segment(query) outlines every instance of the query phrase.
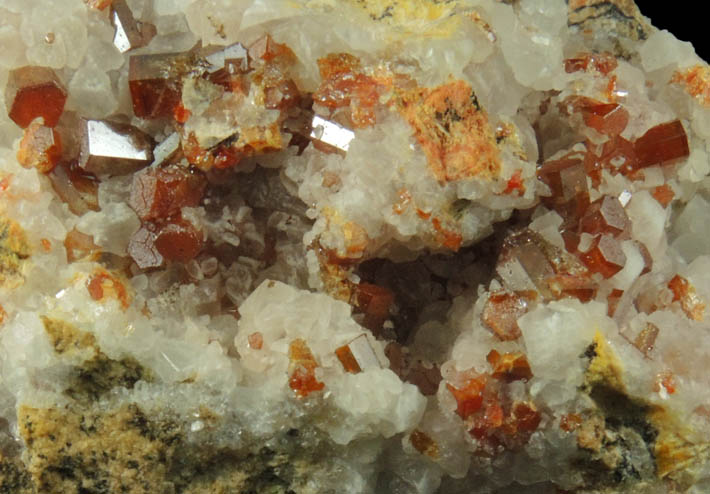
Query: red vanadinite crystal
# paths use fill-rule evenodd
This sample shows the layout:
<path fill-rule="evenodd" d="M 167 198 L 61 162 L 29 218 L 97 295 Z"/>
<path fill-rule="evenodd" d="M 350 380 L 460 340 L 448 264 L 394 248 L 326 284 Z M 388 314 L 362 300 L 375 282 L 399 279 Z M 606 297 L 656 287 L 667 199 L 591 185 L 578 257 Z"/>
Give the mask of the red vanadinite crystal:
<path fill-rule="evenodd" d="M 27 127 L 24 132 L 17 155 L 18 162 L 25 167 L 30 168 L 35 167 L 42 173 L 49 173 L 56 165 L 61 157 L 62 149 L 60 136 L 56 130 L 41 124 L 39 120 L 36 120 Z"/>
<path fill-rule="evenodd" d="M 371 329 L 379 329 L 388 317 L 390 308 L 394 302 L 394 294 L 386 288 L 365 282 L 360 282 L 355 289 L 357 306 L 365 313 L 365 326 Z"/>
<path fill-rule="evenodd" d="M 533 407 L 526 403 L 519 402 L 513 406 L 512 413 L 513 423 L 518 431 L 530 433 L 535 431 L 538 427 L 541 421 L 541 415 Z"/>
<path fill-rule="evenodd" d="M 483 309 L 482 318 L 484 324 L 502 341 L 511 341 L 519 338 L 521 334 L 520 329 L 517 323 L 518 318 L 527 312 L 530 301 L 536 298 L 536 292 L 513 293 L 509 292 L 498 291 L 490 294 Z"/>
<path fill-rule="evenodd" d="M 552 195 L 544 200 L 552 207 L 561 206 L 573 200 L 581 200 L 585 207 L 588 202 L 588 193 L 584 163 L 579 153 L 573 153 L 558 160 L 545 162 L 538 170 L 537 174 L 539 179 L 541 180 L 551 189 Z"/>
<path fill-rule="evenodd" d="M 454 397 L 457 403 L 457 408 L 456 413 L 464 420 L 481 409 L 483 402 L 483 397 L 482 393 L 485 387 L 487 378 L 484 375 L 469 379 L 462 388 L 457 388 L 450 384 L 447 384 L 447 388 Z"/>
<path fill-rule="evenodd" d="M 179 212 L 181 208 L 186 206 L 191 207 L 199 204 L 203 196 L 206 185 L 206 180 L 203 174 L 199 172 L 180 165 L 171 165 L 164 168 L 152 169 L 146 169 L 134 175 L 129 204 L 143 221 L 163 220 Z"/>
<path fill-rule="evenodd" d="M 630 221 L 622 205 L 616 197 L 608 196 L 604 196 L 591 204 L 579 222 L 579 231 L 594 234 L 606 233 L 617 236 L 630 229 Z"/>
<path fill-rule="evenodd" d="M 571 73 L 579 71 L 586 71 L 590 69 L 593 69 L 599 72 L 603 75 L 608 75 L 609 73 L 617 68 L 618 64 L 616 57 L 609 53 L 583 53 L 574 58 L 566 59 L 565 62 L 565 70 L 567 73 Z"/>
<path fill-rule="evenodd" d="M 52 69 L 44 67 L 26 66 L 10 72 L 5 94 L 5 101 L 9 111 L 9 116 L 19 127 L 26 128 L 35 118 L 42 117 L 46 126 L 51 127 L 56 126 L 62 113 L 67 97 L 67 93 L 56 74 Z"/>
<path fill-rule="evenodd" d="M 609 278 L 621 270 L 625 264 L 626 258 L 618 241 L 608 234 L 605 234 L 596 236 L 589 249 L 579 254 L 579 258 L 587 267 L 590 271 L 600 273 L 604 278 Z"/>
<path fill-rule="evenodd" d="M 582 110 L 585 124 L 603 134 L 612 135 L 619 135 L 626 127 L 629 121 L 629 112 L 619 104 L 612 103 L 610 104 L 600 104 L 585 106 Z"/>
<path fill-rule="evenodd" d="M 502 355 L 495 350 L 491 350 L 487 356 L 487 360 L 493 369 L 491 376 L 496 379 L 500 379 L 509 382 L 520 380 L 528 381 L 533 375 L 526 357 L 522 352 L 510 352 Z"/>
<path fill-rule="evenodd" d="M 301 339 L 295 339 L 289 346 L 290 372 L 289 385 L 299 397 L 305 397 L 312 392 L 324 389 L 324 383 L 318 381 L 315 375 L 315 369 L 319 366 L 305 341 Z"/>
<path fill-rule="evenodd" d="M 352 55 L 344 53 L 334 53 L 318 60 L 321 77 L 323 81 L 313 96 L 314 102 L 331 109 L 351 106 L 351 119 L 354 126 L 359 128 L 366 127 L 375 123 L 374 108 L 379 101 L 380 94 L 378 85 L 375 79 L 360 72 L 360 62 L 358 58 Z"/>
<path fill-rule="evenodd" d="M 129 86 L 135 115 L 142 118 L 173 117 L 176 108 L 181 100 L 181 82 L 182 76 L 192 65 L 187 54 L 152 54 L 150 55 L 135 55 L 130 57 L 129 64 Z"/>
<path fill-rule="evenodd" d="M 672 164 L 678 160 L 686 157 L 690 154 L 687 136 L 682 123 L 678 120 L 666 123 L 661 124 L 651 128 L 642 136 L 636 140 L 634 146 L 637 159 L 637 168 L 643 168 L 654 165 L 659 165 Z"/>
<path fill-rule="evenodd" d="M 687 279 L 679 275 L 675 275 L 669 282 L 667 286 L 673 292 L 673 302 L 680 302 L 681 308 L 688 318 L 693 320 L 700 321 L 704 319 L 705 304 L 696 293 L 695 287 L 691 285 Z"/>
<path fill-rule="evenodd" d="M 190 222 L 181 219 L 177 221 L 172 221 L 166 225 L 162 226 L 158 232 L 154 242 L 155 247 L 160 254 L 167 260 L 185 263 L 196 257 L 202 249 L 203 243 L 203 234 L 194 227 Z"/>

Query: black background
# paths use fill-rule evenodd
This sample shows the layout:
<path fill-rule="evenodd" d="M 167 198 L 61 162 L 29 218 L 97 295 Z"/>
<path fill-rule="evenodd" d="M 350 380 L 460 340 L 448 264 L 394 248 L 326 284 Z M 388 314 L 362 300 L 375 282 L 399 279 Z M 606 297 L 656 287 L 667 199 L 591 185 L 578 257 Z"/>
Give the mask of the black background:
<path fill-rule="evenodd" d="M 706 6 L 710 7 L 710 3 L 699 0 L 675 0 L 671 1 L 653 0 L 636 0 L 636 3 L 643 14 L 651 19 L 652 24 L 659 29 L 666 29 L 675 35 L 679 40 L 692 42 L 697 54 L 707 61 L 710 61 L 710 24 L 708 15 L 703 7 Z"/>

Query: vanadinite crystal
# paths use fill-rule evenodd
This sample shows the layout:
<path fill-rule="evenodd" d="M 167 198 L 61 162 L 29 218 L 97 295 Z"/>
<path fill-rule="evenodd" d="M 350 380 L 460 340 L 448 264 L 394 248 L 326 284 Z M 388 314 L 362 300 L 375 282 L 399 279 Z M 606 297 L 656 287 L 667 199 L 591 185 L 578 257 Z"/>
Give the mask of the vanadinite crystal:
<path fill-rule="evenodd" d="M 0 117 L 0 494 L 329 494 L 704 494 L 710 490 L 710 241 L 710 68 L 688 44 L 652 26 L 631 0 L 7 0 L 0 3 L 0 74 L 6 111 Z M 700 10 L 678 4 L 664 6 L 701 19 Z"/>
<path fill-rule="evenodd" d="M 67 92 L 53 69 L 45 67 L 25 66 L 11 71 L 9 77 L 5 91 L 5 100 L 9 116 L 19 127 L 26 128 L 35 118 L 42 117 L 46 126 L 55 127 L 61 115 L 67 98 Z"/>

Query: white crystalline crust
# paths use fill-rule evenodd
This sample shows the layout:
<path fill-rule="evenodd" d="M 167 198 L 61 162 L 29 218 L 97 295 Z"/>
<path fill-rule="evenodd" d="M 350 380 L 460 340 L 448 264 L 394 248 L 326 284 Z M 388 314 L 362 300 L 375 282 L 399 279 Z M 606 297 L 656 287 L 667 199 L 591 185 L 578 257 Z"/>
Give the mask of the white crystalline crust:
<path fill-rule="evenodd" d="M 301 154 L 292 148 L 245 162 L 231 182 L 215 173 L 212 184 L 228 189 L 219 209 L 206 202 L 180 212 L 215 250 L 181 265 L 141 272 L 127 257 L 128 241 L 142 222 L 129 206 L 131 177 L 106 177 L 98 187 L 99 211 L 71 212 L 42 173 L 21 167 L 16 158 L 22 132 L 6 115 L 11 101 L 0 105 L 0 218 L 13 220 L 24 232 L 31 256 L 21 267 L 22 282 L 0 285 L 0 461 L 7 443 L 23 448 L 16 411 L 21 407 L 67 407 L 66 382 L 95 355 L 88 349 L 61 356 L 55 349 L 42 317 L 63 321 L 92 336 L 109 359 L 133 358 L 154 377 L 114 389 L 96 403 L 106 409 L 133 402 L 149 414 L 172 413 L 189 426 L 191 440 L 241 452 L 295 427 L 327 444 L 326 470 L 315 472 L 302 492 L 409 494 L 595 492 L 707 492 L 709 483 L 710 383 L 706 366 L 710 358 L 710 179 L 710 106 L 670 80 L 676 72 L 704 64 L 689 44 L 651 27 L 637 40 L 620 31 L 614 81 L 591 71 L 566 71 L 564 60 L 609 44 L 607 38 L 568 25 L 570 0 L 344 1 L 322 0 L 128 0 L 135 18 L 156 25 L 158 35 L 137 54 L 179 52 L 201 45 L 249 44 L 266 33 L 290 47 L 297 59 L 292 75 L 301 91 L 314 92 L 321 82 L 317 59 L 342 51 L 358 56 L 372 74 L 406 75 L 421 88 L 437 88 L 458 79 L 472 88 L 492 130 L 511 129 L 511 139 L 500 139 L 500 172 L 492 180 L 475 174 L 460 180 L 439 181 L 408 119 L 383 100 L 376 125 L 349 130 L 330 120 L 324 108 L 314 107 L 316 117 L 331 126 L 338 152 L 326 153 L 310 144 Z M 578 96 L 607 100 L 609 90 L 631 115 L 622 137 L 634 141 L 655 125 L 679 118 L 688 135 L 690 155 L 672 168 L 653 166 L 636 180 L 606 171 L 590 198 L 617 196 L 632 224 L 620 247 L 627 261 L 617 273 L 602 281 L 592 300 L 537 300 L 517 321 L 521 336 L 502 342 L 484 321 L 487 299 L 507 286 L 536 289 L 518 264 L 495 274 L 494 260 L 465 252 L 518 210 L 534 208 L 529 228 L 556 249 L 565 249 L 562 216 L 539 203 L 551 191 L 535 177 L 538 164 L 579 150 L 579 141 L 603 145 L 608 138 L 571 117 L 560 124 L 564 98 Z M 32 64 L 56 68 L 69 93 L 65 110 L 87 119 L 132 114 L 126 57 L 115 48 L 107 13 L 90 9 L 81 0 L 0 0 L 0 85 L 4 86 L 12 69 Z M 360 314 L 327 282 L 319 249 L 360 260 L 377 257 L 397 262 L 425 259 L 400 279 L 421 307 L 406 342 L 412 361 L 442 370 L 437 392 L 425 393 L 411 373 L 406 383 L 396 371 L 386 340 L 375 337 Z M 540 421 L 521 444 L 487 446 L 463 416 L 452 389 L 465 389 L 469 376 L 491 374 L 490 352 L 525 354 L 532 377 L 505 384 L 501 404 L 530 403 Z M 279 111 L 258 111 L 257 93 L 235 95 L 201 79 L 188 79 L 182 91 L 182 105 L 199 118 L 185 124 L 204 148 L 225 140 L 241 125 L 272 125 Z M 291 387 L 293 341 L 304 340 L 317 365 L 313 376 L 323 388 L 302 398 Z M 652 433 L 654 443 L 644 443 L 634 420 L 612 429 L 594 389 L 612 392 Z M 358 338 L 370 347 L 368 368 L 350 373 L 335 351 Z M 90 236 L 101 253 L 68 263 L 65 239 L 72 230 Z M 87 286 L 110 266 L 127 295 L 95 297 Z M 165 143 L 154 165 L 174 154 L 177 133 L 133 118 L 134 123 Z M 695 313 L 682 306 L 667 283 L 676 273 L 694 287 Z M 448 215 L 460 245 L 449 248 L 432 226 L 431 215 Z M 583 469 L 588 465 L 615 465 L 625 483 L 614 484 Z M 669 466 L 653 459 L 665 439 L 683 460 Z M 214 431 L 194 415 L 200 405 L 212 410 L 224 420 Z M 676 199 L 666 208 L 653 193 L 667 183 Z M 660 327 L 652 347 L 643 349 L 639 338 Z M 579 433 L 562 423 L 584 417 Z M 209 112 L 214 99 L 233 112 Z M 523 185 L 520 194 L 505 192 L 516 179 Z M 616 292 L 622 292 L 614 313 L 608 309 Z M 236 310 L 221 313 L 225 299 Z M 560 104 L 544 115 L 540 108 Z"/>

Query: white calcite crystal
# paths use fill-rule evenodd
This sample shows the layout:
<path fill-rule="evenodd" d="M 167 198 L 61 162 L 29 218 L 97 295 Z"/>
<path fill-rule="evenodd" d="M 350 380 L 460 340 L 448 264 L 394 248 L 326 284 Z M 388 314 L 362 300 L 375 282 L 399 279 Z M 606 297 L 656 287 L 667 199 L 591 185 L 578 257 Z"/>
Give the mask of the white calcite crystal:
<path fill-rule="evenodd" d="M 379 494 L 701 494 L 710 490 L 710 313 L 710 160 L 710 68 L 687 43 L 653 27 L 630 0 L 563 0 L 6 0 L 0 3 L 0 462 L 0 494 L 310 493 Z"/>

